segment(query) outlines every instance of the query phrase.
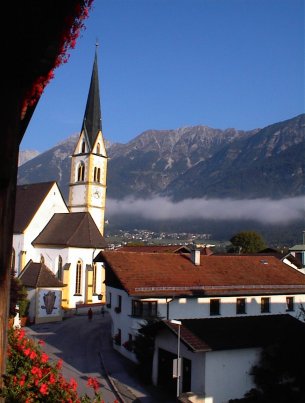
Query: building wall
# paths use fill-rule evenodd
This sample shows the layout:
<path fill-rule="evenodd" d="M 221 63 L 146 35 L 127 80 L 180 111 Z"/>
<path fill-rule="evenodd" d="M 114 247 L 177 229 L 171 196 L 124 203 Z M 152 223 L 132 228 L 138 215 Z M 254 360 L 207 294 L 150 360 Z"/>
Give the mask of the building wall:
<path fill-rule="evenodd" d="M 259 357 L 260 349 L 256 349 L 240 349 L 208 352 L 206 353 L 205 372 L 205 395 L 209 402 L 214 403 L 227 403 L 229 399 L 240 398 L 254 386 L 250 372 L 252 366 L 258 361 Z"/>
<path fill-rule="evenodd" d="M 192 392 L 199 397 L 204 396 L 205 384 L 205 353 L 194 353 L 189 350 L 183 343 L 180 343 L 180 357 L 189 359 L 192 363 L 191 388 Z M 159 332 L 157 337 L 155 341 L 155 351 L 153 360 L 153 364 L 152 379 L 154 385 L 157 385 L 158 377 L 158 350 L 161 348 L 174 354 L 177 355 L 177 346 L 178 340 L 176 336 L 169 331 L 163 331 Z M 181 373 L 180 386 L 180 392 L 182 391 L 183 377 L 183 373 Z"/>
<path fill-rule="evenodd" d="M 305 303 L 305 295 L 301 294 L 293 295 L 285 294 L 283 295 L 279 295 L 237 296 L 222 297 L 182 298 L 178 298 L 169 303 L 168 318 L 171 319 L 192 319 L 210 317 L 210 299 L 220 299 L 220 314 L 216 317 L 227 316 L 238 316 L 261 315 L 261 297 L 270 297 L 270 310 L 269 314 L 280 314 L 289 313 L 293 316 L 298 317 L 300 305 Z M 236 314 L 236 302 L 237 298 L 246 298 L 246 315 Z M 167 318 L 167 306 L 165 299 L 158 299 L 158 311 L 162 317 Z M 286 300 L 286 296 L 294 296 L 294 311 L 287 312 Z M 267 315 L 268 313 L 263 314 Z"/>
<path fill-rule="evenodd" d="M 34 217 L 24 232 L 24 234 L 13 234 L 13 246 L 15 250 L 16 259 L 15 268 L 19 275 L 20 274 L 21 268 L 21 263 L 20 259 L 22 255 L 22 251 L 26 252 L 24 255 L 24 263 L 26 264 L 31 259 L 35 262 L 40 262 L 40 250 L 36 248 L 32 245 L 32 241 L 37 237 L 55 213 L 68 213 L 68 209 L 56 184 L 54 184 L 46 197 L 37 211 Z"/>

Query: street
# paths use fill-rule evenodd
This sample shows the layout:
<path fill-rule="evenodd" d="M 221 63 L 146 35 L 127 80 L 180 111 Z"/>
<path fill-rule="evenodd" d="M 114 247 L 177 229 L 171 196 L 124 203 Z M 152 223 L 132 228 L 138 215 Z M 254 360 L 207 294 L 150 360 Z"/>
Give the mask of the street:
<path fill-rule="evenodd" d="M 109 314 L 94 313 L 90 321 L 86 315 L 75 315 L 65 319 L 61 322 L 57 322 L 42 324 L 37 324 L 24 328 L 29 336 L 45 342 L 43 349 L 54 361 L 63 360 L 62 374 L 68 381 L 73 377 L 78 384 L 78 392 L 80 396 L 86 393 L 91 397 L 95 396 L 93 390 L 87 386 L 88 377 L 94 377 L 98 380 L 105 403 L 112 403 L 116 400 L 121 403 L 143 402 L 148 403 L 158 403 L 162 402 L 171 403 L 177 401 L 152 385 L 143 385 L 137 376 L 135 364 L 130 361 L 113 349 L 111 337 L 111 318 Z"/>

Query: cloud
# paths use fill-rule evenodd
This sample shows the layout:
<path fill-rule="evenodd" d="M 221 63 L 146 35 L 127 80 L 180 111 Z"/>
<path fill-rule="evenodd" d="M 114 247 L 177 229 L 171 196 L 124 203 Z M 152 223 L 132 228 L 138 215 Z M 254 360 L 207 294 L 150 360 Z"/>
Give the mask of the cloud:
<path fill-rule="evenodd" d="M 130 197 L 121 200 L 107 199 L 107 216 L 111 217 L 117 214 L 136 215 L 144 218 L 153 220 L 198 219 L 237 220 L 254 220 L 262 223 L 273 224 L 282 224 L 291 221 L 304 218 L 305 214 L 305 195 L 300 197 L 281 199 L 282 200 L 260 199 L 237 200 L 231 199 L 209 199 L 205 198 L 191 199 L 175 202 L 168 198 L 155 197 L 150 199 L 137 199 Z"/>

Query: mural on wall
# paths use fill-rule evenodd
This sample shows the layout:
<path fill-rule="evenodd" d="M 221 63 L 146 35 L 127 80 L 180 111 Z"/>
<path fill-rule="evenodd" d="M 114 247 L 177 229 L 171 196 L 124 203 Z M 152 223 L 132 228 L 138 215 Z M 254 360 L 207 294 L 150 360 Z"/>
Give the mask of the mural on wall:
<path fill-rule="evenodd" d="M 61 297 L 61 291 L 57 290 L 51 290 L 41 289 L 39 292 L 39 316 L 42 317 L 52 316 L 56 316 L 60 315 Z"/>

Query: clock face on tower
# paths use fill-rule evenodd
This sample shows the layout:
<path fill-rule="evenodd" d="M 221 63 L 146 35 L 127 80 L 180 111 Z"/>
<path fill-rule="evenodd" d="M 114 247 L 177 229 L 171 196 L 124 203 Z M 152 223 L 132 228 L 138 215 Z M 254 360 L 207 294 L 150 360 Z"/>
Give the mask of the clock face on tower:
<path fill-rule="evenodd" d="M 101 196 L 100 192 L 97 190 L 93 193 L 93 196 L 97 199 L 99 199 Z"/>

